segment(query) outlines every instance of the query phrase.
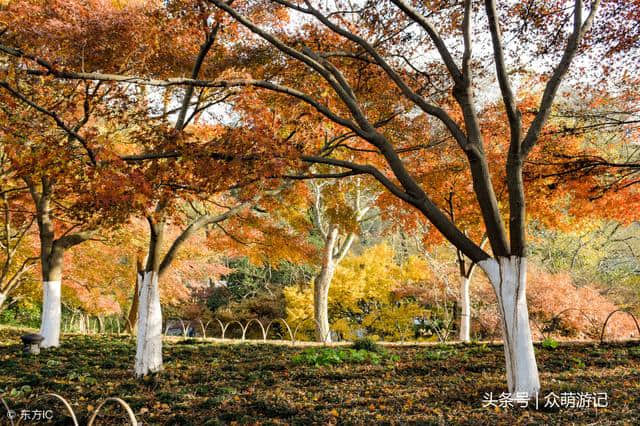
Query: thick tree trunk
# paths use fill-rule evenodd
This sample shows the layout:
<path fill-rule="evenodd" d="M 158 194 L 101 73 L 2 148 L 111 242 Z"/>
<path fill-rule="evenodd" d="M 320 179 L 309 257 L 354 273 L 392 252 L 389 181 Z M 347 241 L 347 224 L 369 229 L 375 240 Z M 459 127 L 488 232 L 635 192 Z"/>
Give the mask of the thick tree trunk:
<path fill-rule="evenodd" d="M 470 291 L 470 286 L 471 276 L 466 277 L 462 275 L 460 277 L 460 297 L 459 304 L 461 309 L 460 314 L 459 339 L 463 342 L 470 342 L 470 324 L 471 314 Z"/>
<path fill-rule="evenodd" d="M 139 290 L 139 298 L 137 344 L 135 364 L 135 373 L 137 377 L 141 377 L 149 373 L 160 371 L 162 367 L 162 317 L 159 292 L 158 279 L 158 273 L 151 271 L 145 271 L 142 283 Z"/>
<path fill-rule="evenodd" d="M 40 345 L 42 348 L 55 347 L 59 346 L 59 342 L 61 323 L 61 286 L 62 262 L 63 250 L 53 249 L 50 253 L 43 268 L 43 299 L 40 334 L 45 338 Z"/>
<path fill-rule="evenodd" d="M 502 322 L 503 336 L 508 388 L 510 393 L 519 392 L 527 393 L 531 397 L 540 390 L 539 378 L 530 328 L 526 295 L 526 257 L 510 256 L 512 257 L 498 257 L 497 260 L 490 259 L 479 262 L 479 266 L 486 272 L 495 290 Z"/>
<path fill-rule="evenodd" d="M 316 339 L 320 342 L 329 343 L 332 341 L 329 323 L 328 312 L 328 296 L 330 285 L 335 269 L 334 263 L 330 258 L 329 261 L 324 263 L 323 264 L 320 274 L 314 279 L 314 315 L 316 330 Z"/>
<path fill-rule="evenodd" d="M 55 237 L 55 228 L 51 211 L 52 183 L 47 177 L 41 177 L 40 188 L 30 178 L 24 178 L 29 190 L 36 208 L 36 219 L 38 227 L 40 244 L 40 256 L 43 285 L 43 302 L 40 334 L 45 337 L 40 347 L 50 347 L 59 345 L 59 341 L 61 322 L 61 284 L 63 255 L 65 250 L 76 245 L 88 240 L 95 232 L 88 230 L 66 234 L 57 239 Z"/>
<path fill-rule="evenodd" d="M 43 281 L 43 299 L 41 323 L 40 333 L 44 338 L 40 345 L 42 348 L 55 347 L 59 346 L 61 311 L 61 280 L 54 281 Z"/>

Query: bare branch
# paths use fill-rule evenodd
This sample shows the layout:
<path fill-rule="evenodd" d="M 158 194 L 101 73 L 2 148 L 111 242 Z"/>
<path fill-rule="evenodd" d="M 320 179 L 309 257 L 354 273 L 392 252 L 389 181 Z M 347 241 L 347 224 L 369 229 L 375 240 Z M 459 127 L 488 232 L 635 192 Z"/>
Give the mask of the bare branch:
<path fill-rule="evenodd" d="M 498 80 L 511 130 L 511 145 L 517 146 L 519 152 L 521 133 L 521 114 L 517 107 L 515 97 L 511 87 L 505 63 L 501 33 L 499 25 L 499 19 L 497 15 L 495 0 L 486 0 L 485 5 L 488 18 L 494 54 L 494 58 Z"/>
<path fill-rule="evenodd" d="M 443 40 L 436 30 L 428 21 L 424 16 L 404 0 L 391 0 L 394 4 L 406 14 L 410 18 L 419 24 L 427 33 L 433 42 L 451 75 L 456 82 L 462 81 L 463 76 L 450 53 Z"/>
<path fill-rule="evenodd" d="M 579 47 L 581 41 L 584 35 L 590 28 L 600 4 L 600 0 L 594 0 L 591 5 L 590 13 L 583 24 L 582 17 L 583 0 L 575 0 L 574 13 L 574 22 L 572 34 L 568 38 L 567 44 L 562 57 L 555 69 L 546 86 L 536 115 L 522 143 L 522 156 L 525 157 L 537 142 L 540 132 L 548 117 L 558 89 Z"/>

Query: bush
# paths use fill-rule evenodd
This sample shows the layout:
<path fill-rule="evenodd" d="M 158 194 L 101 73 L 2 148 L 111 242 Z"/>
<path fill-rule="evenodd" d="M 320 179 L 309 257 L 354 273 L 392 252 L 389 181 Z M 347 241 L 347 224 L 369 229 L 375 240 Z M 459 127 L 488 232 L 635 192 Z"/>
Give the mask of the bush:
<path fill-rule="evenodd" d="M 417 359 L 430 360 L 432 361 L 437 360 L 444 360 L 456 355 L 457 353 L 456 348 L 446 345 L 436 345 L 435 347 L 426 349 L 418 355 Z"/>
<path fill-rule="evenodd" d="M 360 364 L 369 363 L 377 366 L 383 362 L 394 362 L 399 360 L 399 357 L 386 351 L 374 352 L 362 349 L 358 350 L 350 348 L 346 349 L 330 348 L 310 348 L 297 355 L 292 358 L 292 362 L 297 365 L 326 366 L 330 365 L 351 364 Z"/>
<path fill-rule="evenodd" d="M 383 352 L 383 348 L 373 340 L 369 338 L 358 338 L 353 343 L 352 348 L 356 350 L 363 350 L 371 352 L 379 353 Z"/>
<path fill-rule="evenodd" d="M 547 337 L 542 342 L 542 347 L 546 349 L 555 349 L 558 347 L 558 343 L 555 339 Z"/>
<path fill-rule="evenodd" d="M 40 326 L 40 307 L 36 305 L 30 305 L 26 306 L 15 304 L 7 308 L 0 310 L 0 324 L 23 326 L 37 328 Z"/>

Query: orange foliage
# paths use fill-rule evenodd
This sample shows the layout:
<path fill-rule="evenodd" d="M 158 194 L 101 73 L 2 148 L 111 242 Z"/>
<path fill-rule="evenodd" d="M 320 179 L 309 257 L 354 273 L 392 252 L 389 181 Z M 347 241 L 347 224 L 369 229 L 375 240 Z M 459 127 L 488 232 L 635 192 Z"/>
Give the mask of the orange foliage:
<path fill-rule="evenodd" d="M 529 305 L 530 320 L 534 337 L 539 339 L 548 333 L 557 337 L 580 338 L 599 338 L 602 326 L 608 315 L 619 308 L 604 296 L 595 286 L 576 287 L 568 273 L 553 274 L 545 271 L 539 266 L 530 263 L 527 278 L 527 297 Z M 499 322 L 495 302 L 495 295 L 486 278 L 477 274 L 472 288 L 474 300 L 483 301 L 476 311 L 477 321 L 472 322 L 477 331 L 499 337 L 496 327 Z M 607 325 L 606 338 L 623 338 L 638 337 L 638 331 L 632 318 L 624 314 L 616 314 Z"/>

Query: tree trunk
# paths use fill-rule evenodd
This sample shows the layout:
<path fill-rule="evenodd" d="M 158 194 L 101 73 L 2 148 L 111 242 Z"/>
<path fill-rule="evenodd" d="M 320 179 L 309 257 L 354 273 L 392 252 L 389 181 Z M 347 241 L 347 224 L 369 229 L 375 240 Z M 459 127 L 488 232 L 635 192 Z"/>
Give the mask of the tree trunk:
<path fill-rule="evenodd" d="M 494 288 L 497 297 L 499 309 L 502 321 L 503 341 L 505 356 L 508 388 L 511 393 L 520 392 L 527 393 L 531 398 L 540 390 L 539 378 L 530 328 L 526 295 L 526 257 L 510 256 L 512 257 L 500 257 L 479 262 L 479 266 L 485 271 Z"/>
<path fill-rule="evenodd" d="M 128 315 L 128 319 L 126 327 L 126 331 L 132 334 L 136 328 L 136 323 L 138 314 L 139 304 L 139 294 L 143 279 L 144 274 L 139 268 L 136 274 L 136 281 L 132 298 L 132 302 L 130 310 Z"/>
<path fill-rule="evenodd" d="M 76 313 L 72 311 L 71 316 L 68 322 L 67 332 L 71 332 L 73 328 L 75 319 Z"/>
<path fill-rule="evenodd" d="M 328 343 L 332 342 L 328 316 L 328 296 L 330 285 L 334 272 L 334 264 L 332 260 L 323 264 L 320 274 L 314 279 L 314 315 L 316 331 L 316 339 L 320 342 Z"/>
<path fill-rule="evenodd" d="M 149 373 L 160 371 L 162 367 L 162 316 L 160 302 L 157 272 L 149 271 L 145 271 L 139 293 L 139 298 L 137 344 L 135 364 L 135 373 L 137 377 L 141 377 Z"/>
<path fill-rule="evenodd" d="M 3 307 L 3 305 L 7 297 L 7 294 L 5 293 L 0 292 L 0 311 L 2 311 Z"/>
<path fill-rule="evenodd" d="M 84 335 L 84 329 L 85 325 L 84 318 L 84 314 L 80 313 L 78 317 L 78 322 L 77 327 L 78 333 L 83 333 Z"/>
<path fill-rule="evenodd" d="M 314 315 L 316 334 L 316 340 L 320 342 L 331 343 L 331 335 L 328 316 L 328 294 L 332 278 L 335 270 L 334 253 L 334 249 L 338 235 L 338 226 L 331 224 L 326 236 L 320 273 L 314 280 Z"/>
<path fill-rule="evenodd" d="M 44 338 L 40 345 L 42 348 L 55 347 L 59 346 L 61 311 L 61 280 L 43 281 L 43 301 L 40 333 Z"/>
<path fill-rule="evenodd" d="M 470 342 L 470 323 L 471 315 L 470 292 L 470 286 L 471 276 L 467 277 L 462 275 L 460 277 L 460 298 L 459 302 L 460 306 L 460 315 L 459 338 L 462 342 Z"/>
<path fill-rule="evenodd" d="M 40 345 L 42 348 L 55 347 L 59 346 L 59 342 L 61 323 L 61 286 L 62 264 L 62 251 L 56 248 L 52 249 L 43 266 L 43 297 L 40 334 L 45 338 Z"/>

